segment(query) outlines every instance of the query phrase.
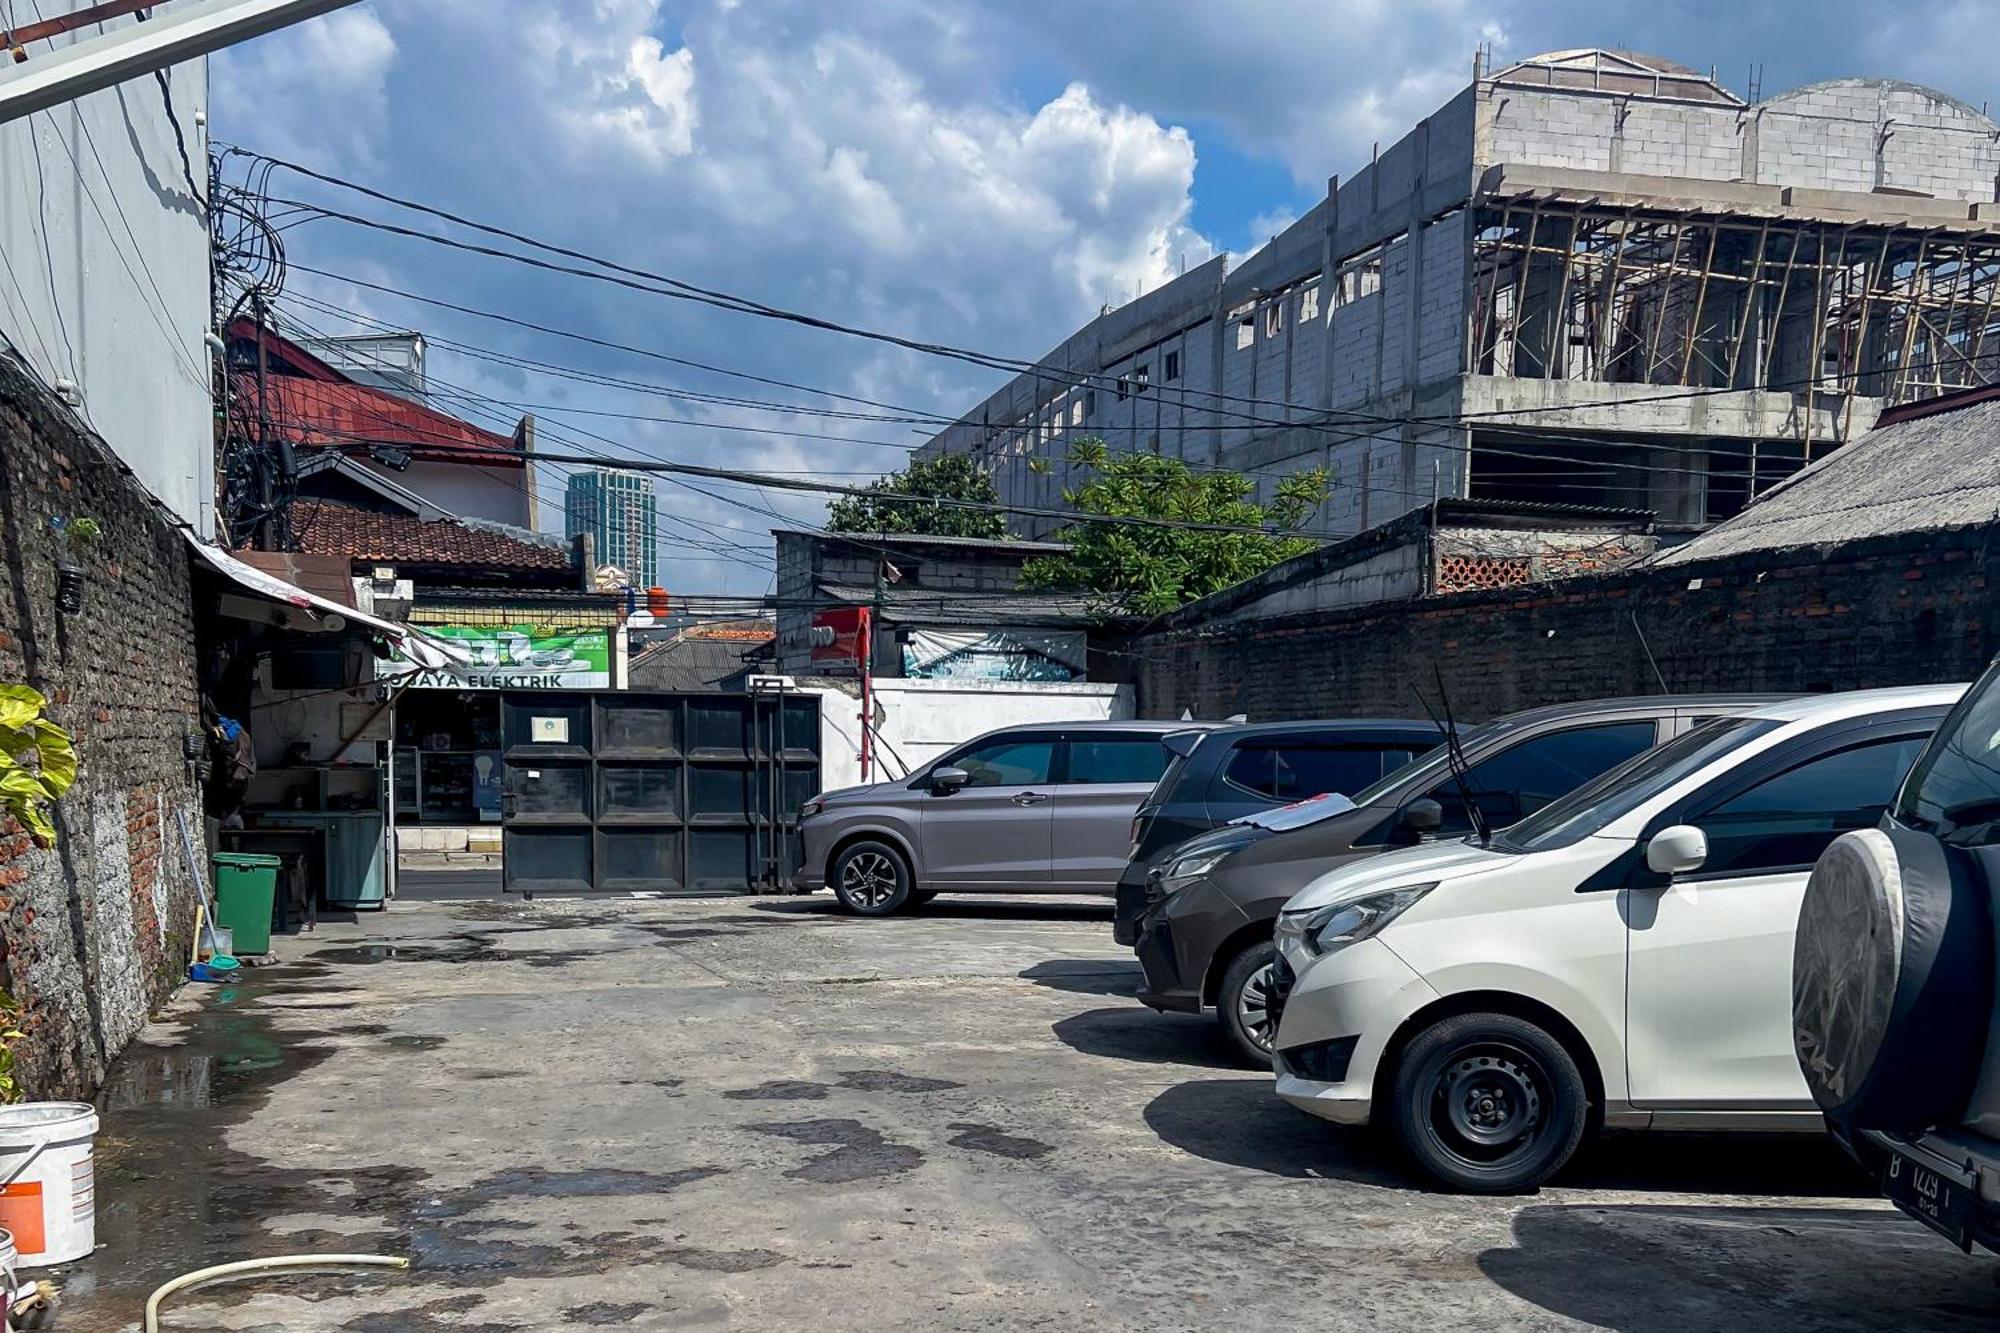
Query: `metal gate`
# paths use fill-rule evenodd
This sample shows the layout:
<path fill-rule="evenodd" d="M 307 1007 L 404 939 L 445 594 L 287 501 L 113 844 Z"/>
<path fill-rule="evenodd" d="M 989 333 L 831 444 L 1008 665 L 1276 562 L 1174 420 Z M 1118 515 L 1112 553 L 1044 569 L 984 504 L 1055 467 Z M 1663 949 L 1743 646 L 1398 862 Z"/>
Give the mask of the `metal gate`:
<path fill-rule="evenodd" d="M 819 698 L 795 693 L 738 694 L 607 691 L 521 691 L 502 694 L 504 887 L 524 895 L 598 892 L 711 893 L 774 889 L 789 879 L 796 857 L 796 815 L 803 802 L 819 790 Z"/>

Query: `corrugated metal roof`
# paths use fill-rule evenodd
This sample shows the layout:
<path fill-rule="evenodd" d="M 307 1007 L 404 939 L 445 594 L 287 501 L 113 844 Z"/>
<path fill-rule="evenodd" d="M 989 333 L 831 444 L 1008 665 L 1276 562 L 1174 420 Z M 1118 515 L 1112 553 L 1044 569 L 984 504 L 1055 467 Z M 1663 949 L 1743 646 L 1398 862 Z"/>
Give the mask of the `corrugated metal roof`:
<path fill-rule="evenodd" d="M 1905 532 L 1929 531 L 2000 520 L 2000 401 L 1988 399 L 1878 427 L 1832 453 L 1769 492 L 1742 513 L 1649 562 L 1662 567 L 1759 550 L 1827 544 Z"/>
<path fill-rule="evenodd" d="M 1071 593 L 973 593 L 893 586 L 882 590 L 881 601 L 885 617 L 901 623 L 920 625 L 963 625 L 967 626 L 1075 624 L 1103 619 L 1100 602 L 1088 595 Z M 818 591 L 829 600 L 856 605 L 872 605 L 878 593 L 872 586 L 820 582 Z"/>

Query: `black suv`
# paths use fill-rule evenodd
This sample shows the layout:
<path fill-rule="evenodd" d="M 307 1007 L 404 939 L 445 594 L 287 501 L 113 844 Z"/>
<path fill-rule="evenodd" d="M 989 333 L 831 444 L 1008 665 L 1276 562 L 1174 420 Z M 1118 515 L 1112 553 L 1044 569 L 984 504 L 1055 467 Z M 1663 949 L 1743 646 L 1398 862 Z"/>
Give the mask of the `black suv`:
<path fill-rule="evenodd" d="M 1436 746 L 1443 736 L 1438 725 L 1429 721 L 1348 719 L 1277 722 L 1183 731 L 1166 737 L 1170 763 L 1134 815 L 1130 856 L 1118 883 L 1114 935 L 1118 944 L 1136 944 L 1138 923 L 1146 905 L 1148 873 L 1163 855 L 1191 838 L 1242 817 L 1325 794 L 1358 792 Z"/>
<path fill-rule="evenodd" d="M 1527 710 L 1459 733 L 1465 772 L 1454 777 L 1443 746 L 1344 799 L 1328 798 L 1271 811 L 1210 831 L 1161 854 L 1148 877 L 1134 947 L 1146 975 L 1139 998 L 1154 1009 L 1199 1013 L 1212 1006 L 1223 1033 L 1248 1064 L 1268 1064 L 1272 1020 L 1269 970 L 1273 925 L 1284 903 L 1314 878 L 1342 864 L 1429 837 L 1460 838 L 1475 828 L 1468 800 L 1487 829 L 1505 828 L 1625 760 L 1711 717 L 1736 715 L 1778 700 L 1775 694 L 1610 699 Z"/>

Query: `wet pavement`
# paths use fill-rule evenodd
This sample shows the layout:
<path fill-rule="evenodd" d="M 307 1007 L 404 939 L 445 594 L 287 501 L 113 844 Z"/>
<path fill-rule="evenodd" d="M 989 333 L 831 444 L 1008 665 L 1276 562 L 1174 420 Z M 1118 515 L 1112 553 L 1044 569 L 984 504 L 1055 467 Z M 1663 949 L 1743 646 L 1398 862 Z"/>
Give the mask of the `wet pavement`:
<path fill-rule="evenodd" d="M 210 1289 L 174 1302 L 166 1328 L 371 1333 L 529 1329 L 1206 1329 L 1210 1328 L 1742 1330 L 1992 1327 L 2000 1318 L 2000 1260 L 1962 1257 L 1879 1202 L 1838 1153 L 1817 1139 L 1631 1137 L 1597 1146 L 1559 1184 L 1522 1199 L 1467 1199 L 1417 1189 L 1368 1134 L 1336 1131 L 1276 1101 L 1267 1077 L 1230 1067 L 1205 1021 L 1152 1014 L 1130 998 L 1137 978 L 1100 905 L 942 899 L 923 915 L 877 922 L 835 916 L 821 900 L 406 904 L 279 945 L 286 962 L 228 987 L 194 987 L 122 1060 L 102 1097 L 97 1257 L 61 1271 L 61 1329 L 135 1329 L 147 1291 L 187 1269 L 264 1254 L 366 1250 L 410 1257 L 408 1275 L 316 1276 Z"/>

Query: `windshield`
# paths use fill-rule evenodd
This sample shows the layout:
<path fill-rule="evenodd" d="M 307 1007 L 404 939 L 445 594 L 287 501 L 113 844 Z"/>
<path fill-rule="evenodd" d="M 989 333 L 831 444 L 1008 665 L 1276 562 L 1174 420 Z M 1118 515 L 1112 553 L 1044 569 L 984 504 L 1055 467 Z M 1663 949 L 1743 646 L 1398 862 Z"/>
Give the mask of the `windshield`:
<path fill-rule="evenodd" d="M 1954 708 L 1913 767 L 1895 806 L 1896 817 L 1908 826 L 1932 833 L 1946 843 L 1966 847 L 2000 845 L 2000 663 L 1998 659 Z"/>
<path fill-rule="evenodd" d="M 1229 821 L 1233 825 L 1249 825 L 1277 832 L 1281 832 L 1310 825 L 1357 808 L 1352 800 L 1337 793 L 1324 793 L 1288 805 L 1255 812 Z"/>
<path fill-rule="evenodd" d="M 1382 799 L 1407 782 L 1416 782 L 1419 790 L 1427 789 L 1433 779 L 1446 773 L 1449 759 L 1449 746 L 1439 745 L 1419 755 L 1409 763 L 1393 770 L 1351 797 L 1354 807 L 1366 807 Z M 1514 730 L 1519 724 L 1502 719 L 1474 728 L 1460 730 L 1459 737 L 1461 749 L 1471 763 L 1476 761 L 1480 751 L 1496 739 Z"/>
<path fill-rule="evenodd" d="M 1700 769 L 1719 756 L 1779 725 L 1776 721 L 1747 718 L 1722 718 L 1703 723 L 1678 737 L 1624 762 L 1495 836 L 1494 847 L 1510 852 L 1539 852 L 1569 846 L 1594 833 Z"/>

